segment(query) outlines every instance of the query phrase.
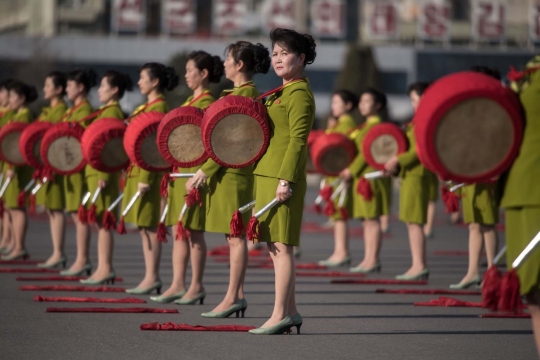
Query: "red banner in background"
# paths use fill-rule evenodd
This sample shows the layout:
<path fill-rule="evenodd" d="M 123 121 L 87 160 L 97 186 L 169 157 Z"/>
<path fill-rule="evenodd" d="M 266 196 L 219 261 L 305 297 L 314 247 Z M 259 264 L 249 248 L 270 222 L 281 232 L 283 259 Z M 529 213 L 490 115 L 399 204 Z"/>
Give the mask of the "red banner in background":
<path fill-rule="evenodd" d="M 193 0 L 162 0 L 162 32 L 166 34 L 191 34 L 195 32 L 197 24 L 196 2 Z"/>
<path fill-rule="evenodd" d="M 146 0 L 113 0 L 112 5 L 111 28 L 113 32 L 127 31 L 132 32 L 141 32 L 145 30 L 146 26 Z"/>
<path fill-rule="evenodd" d="M 213 32 L 218 35 L 240 35 L 244 32 L 246 19 L 248 15 L 248 0 L 213 0 Z"/>
<path fill-rule="evenodd" d="M 451 16 L 451 5 L 448 1 L 442 0 L 421 0 L 419 3 L 419 9 L 417 25 L 417 34 L 420 39 L 427 40 L 447 40 L 450 38 Z"/>
<path fill-rule="evenodd" d="M 283 28 L 296 29 L 296 7 L 295 0 L 264 0 L 261 7 L 262 26 L 262 30 L 265 35 L 275 28 Z"/>
<path fill-rule="evenodd" d="M 346 34 L 345 28 L 346 24 L 345 11 L 345 2 L 342 0 L 313 0 L 311 3 L 311 34 L 317 37 L 343 38 Z"/>
<path fill-rule="evenodd" d="M 499 41 L 505 39 L 506 29 L 506 1 L 475 0 L 471 0 L 472 39 L 476 40 Z"/>
<path fill-rule="evenodd" d="M 395 1 L 375 0 L 368 0 L 366 3 L 365 23 L 367 27 L 367 34 L 370 39 L 379 39 L 383 40 L 395 38 L 398 36 L 398 29 L 399 21 L 397 9 L 397 5 Z"/>

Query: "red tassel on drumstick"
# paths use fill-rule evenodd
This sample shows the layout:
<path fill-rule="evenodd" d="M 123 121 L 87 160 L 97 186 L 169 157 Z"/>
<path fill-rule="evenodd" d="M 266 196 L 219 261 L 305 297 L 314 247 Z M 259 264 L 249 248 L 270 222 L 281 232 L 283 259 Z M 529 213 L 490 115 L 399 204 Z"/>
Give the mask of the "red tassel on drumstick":
<path fill-rule="evenodd" d="M 165 173 L 162 178 L 160 184 L 160 193 L 161 197 L 166 198 L 167 198 L 168 194 L 168 191 L 169 183 L 173 180 L 170 174 L 171 173 Z"/>
<path fill-rule="evenodd" d="M 338 195 L 340 195 L 343 189 L 345 188 L 346 184 L 344 181 L 341 181 L 340 185 L 332 192 L 330 197 L 331 198 L 325 199 L 326 203 L 324 210 L 325 215 L 331 217 L 329 216 L 333 216 L 336 212 L 336 209 L 334 204 L 334 200 L 336 199 Z"/>
<path fill-rule="evenodd" d="M 120 194 L 111 205 L 105 212 L 103 216 L 102 224 L 104 229 L 107 230 L 111 230 L 115 229 L 116 225 L 116 218 L 113 211 L 123 198 L 124 194 Z"/>
<path fill-rule="evenodd" d="M 244 231 L 244 226 L 242 216 L 242 214 L 252 209 L 255 205 L 255 199 L 249 203 L 236 210 L 234 214 L 230 223 L 230 237 L 241 237 Z"/>
<path fill-rule="evenodd" d="M 184 215 L 187 210 L 188 206 L 187 201 L 184 204 L 178 219 L 176 235 L 175 240 L 182 240 L 184 241 L 190 238 L 190 233 L 188 229 L 184 228 L 183 223 L 183 219 Z"/>
<path fill-rule="evenodd" d="M 10 177 L 9 179 L 8 177 L 3 184 L 0 190 L 0 205 L 2 214 L 2 218 L 3 218 L 4 212 L 4 206 L 3 197 L 11 181 Z"/>
<path fill-rule="evenodd" d="M 42 177 L 38 183 L 32 190 L 30 194 L 30 211 L 31 213 L 35 213 L 36 201 L 36 196 L 39 191 L 49 180 L 52 176 L 52 171 L 43 169 L 39 172 Z"/>
<path fill-rule="evenodd" d="M 315 212 L 319 213 L 318 214 L 322 213 L 321 203 L 324 202 L 322 201 L 328 202 L 332 194 L 333 187 L 337 185 L 341 179 L 337 179 L 333 181 L 330 185 L 327 185 L 325 178 L 321 181 L 319 194 L 315 200 L 314 207 Z"/>
<path fill-rule="evenodd" d="M 164 208 L 159 221 L 157 232 L 157 240 L 158 242 L 167 243 L 167 236 L 168 234 L 167 229 L 164 223 L 168 211 L 169 205 L 167 204 Z"/>
<path fill-rule="evenodd" d="M 269 211 L 278 204 L 279 204 L 279 200 L 276 198 L 269 203 L 251 217 L 247 227 L 246 233 L 248 240 L 255 242 L 256 240 L 258 243 L 261 236 L 260 224 L 258 219 L 267 212 Z M 292 194 L 292 190 L 291 191 Z"/>
<path fill-rule="evenodd" d="M 459 199 L 460 199 L 459 195 L 455 194 L 455 191 L 465 185 L 463 184 L 457 184 L 448 189 L 445 185 L 441 185 L 441 196 L 447 213 L 453 213 L 459 211 Z"/>
<path fill-rule="evenodd" d="M 24 208 L 26 205 L 26 195 L 29 190 L 33 187 L 36 181 L 35 177 L 34 179 L 33 177 L 24 188 L 24 189 L 19 192 L 17 199 L 17 206 L 20 208 Z"/>
<path fill-rule="evenodd" d="M 97 223 L 97 213 L 96 215 L 97 209 L 96 202 L 102 190 L 101 187 L 98 187 L 95 192 L 93 196 L 92 195 L 91 205 L 87 215 L 87 223 L 90 224 Z"/>
<path fill-rule="evenodd" d="M 118 227 L 117 232 L 120 234 L 126 234 L 127 232 L 125 226 L 124 218 L 129 212 L 132 208 L 140 196 L 141 195 L 140 191 L 137 191 L 131 199 L 126 207 L 122 213 Z"/>
<path fill-rule="evenodd" d="M 349 219 L 349 214 L 346 208 L 344 207 L 347 196 L 347 192 L 348 184 L 345 183 L 345 186 L 342 188 L 340 196 L 338 203 L 338 207 L 340 214 L 341 218 L 345 221 Z"/>
<path fill-rule="evenodd" d="M 81 204 L 79 205 L 78 212 L 78 217 L 79 221 L 83 224 L 86 224 L 87 220 L 87 215 L 86 204 L 90 198 L 91 197 L 91 193 L 89 192 L 87 192 L 83 198 Z"/>
<path fill-rule="evenodd" d="M 497 310 L 498 302 L 500 297 L 501 275 L 499 270 L 497 266 L 505 254 L 506 252 L 506 246 L 504 246 L 495 257 L 493 261 L 493 265 L 486 271 L 483 278 L 482 287 L 482 307 L 491 309 L 493 311 Z"/>

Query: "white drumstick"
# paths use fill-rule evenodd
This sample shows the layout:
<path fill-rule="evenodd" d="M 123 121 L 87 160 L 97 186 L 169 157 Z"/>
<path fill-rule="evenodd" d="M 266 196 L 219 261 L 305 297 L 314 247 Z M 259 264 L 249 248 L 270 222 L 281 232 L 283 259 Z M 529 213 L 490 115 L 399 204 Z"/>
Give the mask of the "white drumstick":
<path fill-rule="evenodd" d="M 519 268 L 527 257 L 532 253 L 535 248 L 539 245 L 540 241 L 540 232 L 539 232 L 519 255 L 514 261 L 511 266 L 515 269 Z"/>
<path fill-rule="evenodd" d="M 319 205 L 322 203 L 323 199 L 323 197 L 319 194 L 315 200 L 315 204 L 318 205 Z M 339 177 L 338 179 L 334 180 L 330 185 L 332 188 L 338 184 L 341 180 Z M 326 180 L 324 180 L 324 184 L 321 188 L 321 191 L 326 185 Z"/>
<path fill-rule="evenodd" d="M 384 177 L 384 172 L 382 171 L 377 171 L 373 172 L 367 173 L 363 177 L 367 180 L 373 180 L 378 179 Z"/>
<path fill-rule="evenodd" d="M 111 211 L 120 203 L 123 198 L 123 194 L 124 193 L 120 194 L 118 198 L 116 199 L 115 200 L 107 210 L 110 212 Z"/>
<path fill-rule="evenodd" d="M 259 218 L 275 206 L 281 202 L 276 198 L 269 203 L 256 213 L 255 213 L 254 217 L 258 219 Z M 292 193 L 292 189 L 290 189 L 290 193 Z"/>
<path fill-rule="evenodd" d="M 495 257 L 493 261 L 494 261 L 494 265 L 498 265 L 498 264 L 502 258 L 503 258 L 506 253 L 506 244 L 499 252 Z"/>
<path fill-rule="evenodd" d="M 33 187 L 36 182 L 36 180 L 35 179 L 31 179 L 28 184 L 24 187 L 23 191 L 26 193 L 27 192 Z"/>
<path fill-rule="evenodd" d="M 242 213 L 244 213 L 248 211 L 254 207 L 256 201 L 254 200 L 249 203 L 239 208 L 239 212 Z"/>
<path fill-rule="evenodd" d="M 182 208 L 181 213 L 180 213 L 178 221 L 182 221 L 183 218 L 185 213 L 186 212 L 188 207 L 186 203 L 185 202 Z"/>
<path fill-rule="evenodd" d="M 185 173 L 187 174 L 179 173 L 171 173 L 168 175 L 172 178 L 191 178 L 195 176 L 195 174 L 193 173 Z"/>
<path fill-rule="evenodd" d="M 12 179 L 11 178 L 7 178 L 2 187 L 0 191 L 0 198 L 2 198 L 4 194 L 7 189 L 7 188 L 11 182 Z"/>
<path fill-rule="evenodd" d="M 160 223 L 163 223 L 165 220 L 166 216 L 168 212 L 169 205 L 168 204 L 164 207 L 163 212 L 160 219 Z"/>
<path fill-rule="evenodd" d="M 347 187 L 344 187 L 341 191 L 340 197 L 338 203 L 338 207 L 342 208 L 344 205 L 347 195 Z"/>
<path fill-rule="evenodd" d="M 91 195 L 90 191 L 89 193 L 88 191 L 83 198 L 82 202 L 81 203 L 83 206 L 86 205 L 86 204 L 88 201 Z"/>
<path fill-rule="evenodd" d="M 122 214 L 123 217 L 125 217 L 129 212 L 133 206 L 140 196 L 140 191 L 137 191 L 128 204 Z"/>
<path fill-rule="evenodd" d="M 466 185 L 463 183 L 459 183 L 461 184 L 457 184 L 451 187 L 450 187 L 449 191 L 452 192 L 453 192 Z"/>
<path fill-rule="evenodd" d="M 96 201 L 102 190 L 101 187 L 98 187 L 95 192 L 92 198 L 91 204 L 95 204 Z"/>

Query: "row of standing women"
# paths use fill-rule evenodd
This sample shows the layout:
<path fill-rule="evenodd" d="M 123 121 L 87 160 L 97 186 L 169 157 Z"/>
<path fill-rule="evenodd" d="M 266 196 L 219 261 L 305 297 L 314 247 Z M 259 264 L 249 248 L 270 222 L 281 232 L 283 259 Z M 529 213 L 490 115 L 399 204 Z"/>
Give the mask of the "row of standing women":
<path fill-rule="evenodd" d="M 270 119 L 271 137 L 267 151 L 254 166 L 240 169 L 225 168 L 210 160 L 198 167 L 176 169 L 182 173 L 196 173 L 193 178 L 170 182 L 166 199 L 160 196 L 161 173 L 149 172 L 132 163 L 125 173 L 122 210 L 137 191 L 142 194 L 124 220 L 137 226 L 141 237 L 145 266 L 145 276 L 135 288 L 125 291 L 134 294 L 149 294 L 156 290 L 159 295 L 163 285 L 159 273 L 162 245 L 157 238 L 158 221 L 164 206 L 168 205 L 166 225 L 173 226 L 173 237 L 182 240 L 174 241 L 172 250 L 173 280 L 166 292 L 151 299 L 163 303 L 174 301 L 182 305 L 203 303 L 206 293 L 202 282 L 206 259 L 205 231 L 223 233 L 230 246 L 230 280 L 228 290 L 223 300 L 213 311 L 201 314 L 206 317 L 227 317 L 234 313 L 243 315 L 247 307 L 243 286 L 247 263 L 247 242 L 245 236 L 236 237 L 230 236 L 229 222 L 236 209 L 257 198 L 256 211 L 276 196 L 282 204 L 260 218 L 262 235 L 259 241 L 267 243 L 276 270 L 276 300 L 272 317 L 260 328 L 250 331 L 255 334 L 270 334 L 283 332 L 296 325 L 298 333 L 303 321 L 296 308 L 293 245 L 299 245 L 300 229 L 306 185 L 307 136 L 314 122 L 315 104 L 308 80 L 303 75 L 304 67 L 313 62 L 316 55 L 313 37 L 285 29 L 277 29 L 271 32 L 272 54 L 263 45 L 240 41 L 226 48 L 226 61 L 202 51 L 194 51 L 187 57 L 185 82 L 194 93 L 183 105 L 205 109 L 215 101 L 209 90 L 209 83 L 219 82 L 223 74 L 234 83 L 234 88 L 224 92 L 221 96 L 238 95 L 259 100 L 259 94 L 252 80 L 254 73 L 267 73 L 271 64 L 277 75 L 283 79 L 283 85 L 266 94 L 266 106 Z M 104 212 L 118 195 L 120 174 L 105 174 L 87 165 L 83 172 L 67 176 L 55 176 L 54 181 L 46 184 L 44 204 L 48 210 L 53 242 L 53 253 L 47 261 L 37 266 L 44 268 L 64 267 L 68 261 L 64 253 L 65 211 L 71 215 L 76 227 L 77 257 L 68 270 L 62 271 L 61 275 L 91 275 L 82 283 L 97 284 L 113 282 L 116 275 L 112 263 L 113 233 L 98 225 L 98 266 L 93 273 L 89 260 L 90 226 L 79 219 L 77 212 L 86 191 L 94 194 L 99 187 L 102 191 L 97 201 L 97 224 L 101 223 Z M 93 70 L 77 70 L 66 75 L 55 72 L 46 77 L 44 93 L 51 106 L 43 110 L 37 121 L 76 121 L 85 126 L 100 118 L 124 122 L 124 116 L 117 101 L 133 86 L 127 75 L 111 70 L 102 77 L 98 93 L 102 107 L 93 112 L 87 96 L 98 80 Z M 13 179 L 4 198 L 7 212 L 1 246 L 5 259 L 15 259 L 28 256 L 24 244 L 27 210 L 14 200 L 31 174 L 31 168 L 25 167 L 6 168 L 4 176 Z M 148 63 L 141 67 L 138 85 L 147 102 L 136 109 L 126 122 L 145 112 L 169 112 L 162 92 L 176 88 L 180 80 L 173 69 L 157 63 Z M 32 121 L 27 105 L 38 97 L 35 89 L 18 82 L 3 84 L 1 94 L 4 122 Z M 194 188 L 198 188 L 203 197 L 200 206 L 189 207 L 183 214 L 184 197 Z M 186 267 L 191 259 L 192 275 L 190 286 L 186 287 Z M 69 110 L 63 100 L 64 94 L 73 105 Z M 174 226 L 180 217 L 184 229 Z M 9 92 L 9 104 L 3 97 Z"/>

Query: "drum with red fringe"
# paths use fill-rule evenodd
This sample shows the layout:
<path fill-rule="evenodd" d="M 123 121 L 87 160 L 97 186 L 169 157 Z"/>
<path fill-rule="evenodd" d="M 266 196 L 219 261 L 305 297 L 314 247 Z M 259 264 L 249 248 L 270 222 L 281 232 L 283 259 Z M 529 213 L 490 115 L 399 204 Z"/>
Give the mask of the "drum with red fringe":
<path fill-rule="evenodd" d="M 44 163 L 40 153 L 42 140 L 45 134 L 50 128 L 54 126 L 52 123 L 41 121 L 40 121 L 29 124 L 22 132 L 19 141 L 19 149 L 23 157 L 28 164 L 37 169 L 40 169 L 44 167 Z"/>
<path fill-rule="evenodd" d="M 20 138 L 22 133 L 28 124 L 20 122 L 14 122 L 4 125 L 0 130 L 0 156 L 1 160 L 5 161 L 11 165 L 16 166 L 23 166 L 26 162 L 20 150 L 19 145 Z"/>
<path fill-rule="evenodd" d="M 337 176 L 343 170 L 349 166 L 356 156 L 357 150 L 354 142 L 344 135 L 337 133 L 333 133 L 329 134 L 324 134 L 318 137 L 314 142 L 311 149 L 312 159 L 317 171 L 327 176 Z"/>
<path fill-rule="evenodd" d="M 159 126 L 157 132 L 157 141 L 158 149 L 165 160 L 174 166 L 186 168 L 197 166 L 205 162 L 208 158 L 207 154 L 202 141 L 201 130 L 201 123 L 203 116 L 203 111 L 198 108 L 190 106 L 184 106 L 173 110 L 166 114 Z"/>
<path fill-rule="evenodd" d="M 81 140 L 84 130 L 82 126 L 74 122 L 63 122 L 54 125 L 46 131 L 41 143 L 40 152 L 44 165 L 61 175 L 69 175 L 74 174 L 83 170 L 86 164 L 82 155 Z"/>
<path fill-rule="evenodd" d="M 397 126 L 391 123 L 382 123 L 374 126 L 366 133 L 362 145 L 362 152 L 367 163 L 376 169 L 383 170 L 386 162 L 393 157 L 406 151 L 408 147 L 408 141 L 405 133 Z"/>
<path fill-rule="evenodd" d="M 130 161 L 134 163 L 145 170 L 153 172 L 159 172 L 166 171 L 171 166 L 163 157 L 159 152 L 156 139 L 158 127 L 165 114 L 158 112 L 147 112 L 136 116 L 130 123 L 126 130 L 124 138 L 124 147 Z"/>
<path fill-rule="evenodd" d="M 201 126 L 203 144 L 208 154 L 216 163 L 229 168 L 240 168 L 249 166 L 261 158 L 268 146 L 270 137 L 270 130 L 266 108 L 261 102 L 242 96 L 229 95 L 216 101 L 205 111 Z"/>
<path fill-rule="evenodd" d="M 503 172 L 509 167 L 518 153 L 523 134 L 523 122 L 521 105 L 517 96 L 509 88 L 503 87 L 500 81 L 483 74 L 472 72 L 459 72 L 442 78 L 429 87 L 423 96 L 414 118 L 418 154 L 421 161 L 428 169 L 438 174 L 441 178 L 458 182 L 472 183 L 489 181 Z"/>
<path fill-rule="evenodd" d="M 309 134 L 307 144 L 308 151 L 308 155 L 306 165 L 306 172 L 309 173 L 315 173 L 317 172 L 314 164 L 312 158 L 311 152 L 311 148 L 316 139 L 325 133 L 325 131 L 323 130 L 311 130 Z"/>
<path fill-rule="evenodd" d="M 124 148 L 123 141 L 124 135 L 126 131 L 126 126 L 124 122 L 116 118 L 102 118 L 92 123 L 85 131 L 81 140 L 81 144 L 85 161 L 95 169 L 107 173 L 113 173 L 126 168 L 129 164 L 129 159 Z"/>

